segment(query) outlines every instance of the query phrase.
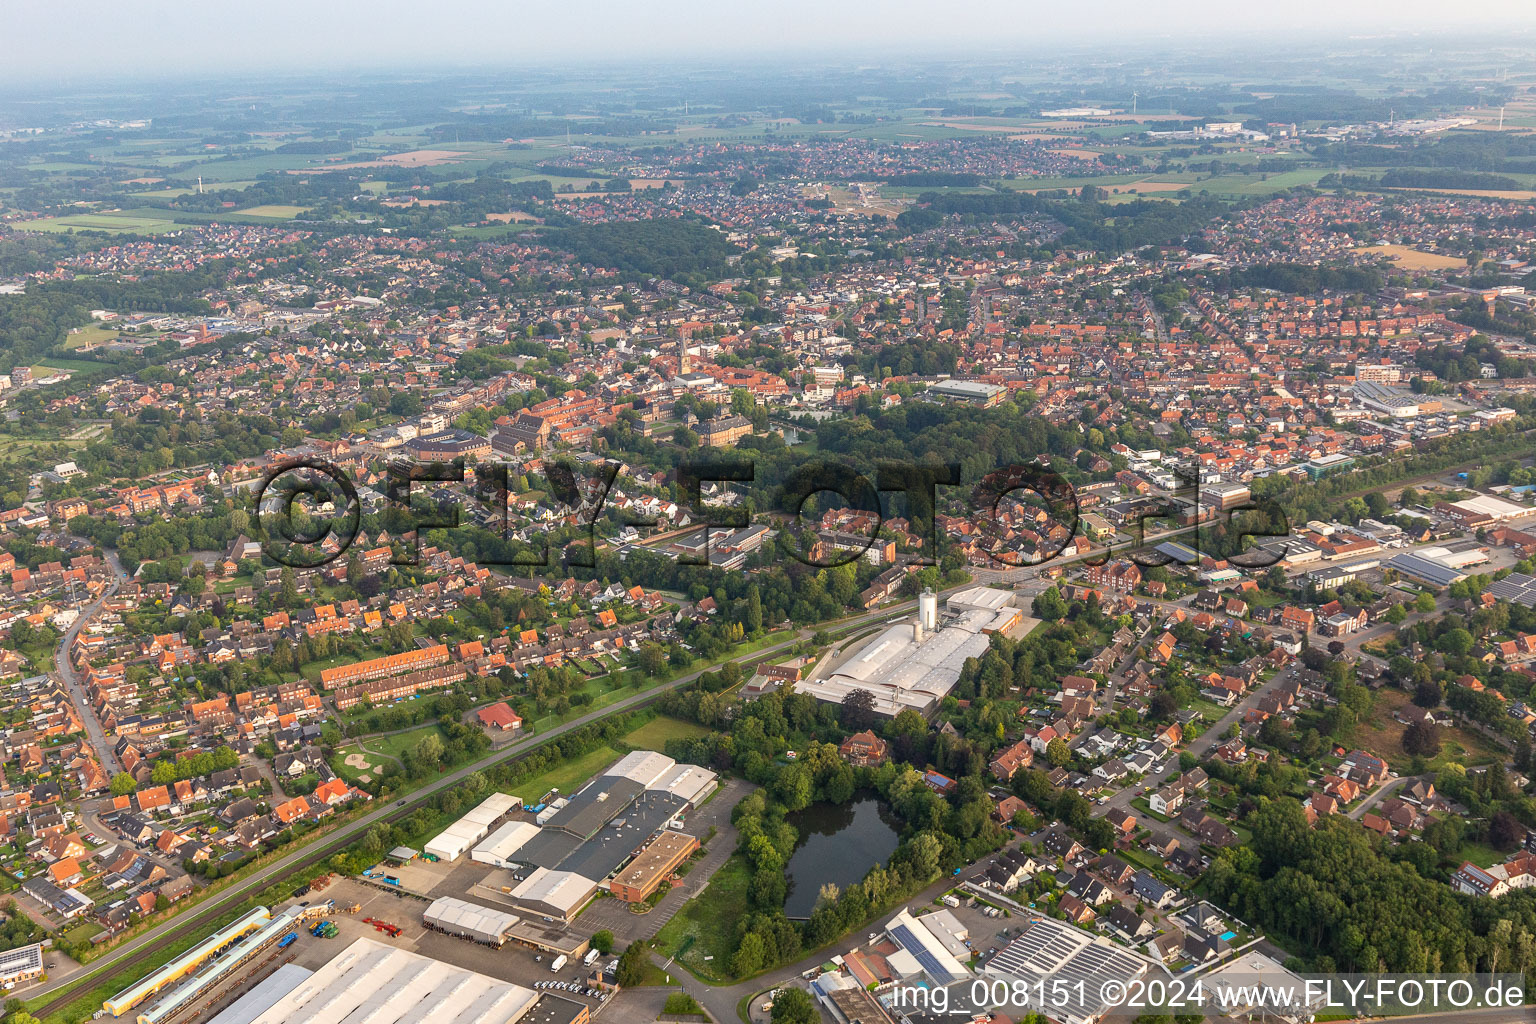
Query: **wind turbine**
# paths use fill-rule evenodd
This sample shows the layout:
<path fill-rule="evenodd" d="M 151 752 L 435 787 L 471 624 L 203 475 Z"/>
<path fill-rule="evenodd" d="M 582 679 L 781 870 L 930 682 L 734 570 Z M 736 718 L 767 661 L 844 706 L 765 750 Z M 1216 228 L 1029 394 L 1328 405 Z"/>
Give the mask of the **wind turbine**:
<path fill-rule="evenodd" d="M 1133 117 L 1136 113 L 1137 107 L 1137 101 L 1139 97 L 1139 92 L 1134 90 L 1133 91 L 1133 111 L 1132 109 Z"/>

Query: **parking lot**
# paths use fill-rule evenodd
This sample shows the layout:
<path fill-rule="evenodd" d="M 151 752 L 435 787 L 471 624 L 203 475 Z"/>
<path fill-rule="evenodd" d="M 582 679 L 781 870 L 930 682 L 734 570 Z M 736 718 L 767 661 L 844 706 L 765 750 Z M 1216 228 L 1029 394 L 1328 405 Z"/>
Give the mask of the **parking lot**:
<path fill-rule="evenodd" d="M 753 787 L 743 779 L 727 780 L 705 805 L 688 816 L 684 831 L 704 842 L 711 827 L 716 830 L 715 837 L 707 842 L 704 856 L 693 862 L 688 874 L 647 914 L 630 913 L 629 904 L 617 899 L 604 897 L 594 900 L 576 922 L 577 928 L 587 935 L 602 929 L 611 930 L 620 948 L 634 940 L 649 941 L 670 920 L 687 900 L 698 894 L 734 851 L 737 843 L 737 832 L 730 822 L 731 810 Z"/>
<path fill-rule="evenodd" d="M 308 897 L 312 900 L 335 899 L 339 906 L 357 902 L 361 908 L 356 915 L 341 914 L 328 918 L 337 924 L 340 933 L 333 939 L 320 939 L 303 932 L 288 952 L 296 952 L 296 964 L 313 969 L 328 961 L 358 937 L 366 937 L 499 979 L 532 988 L 551 981 L 570 983 L 585 979 L 588 972 L 575 957 L 557 973 L 550 972 L 552 956 L 510 943 L 499 949 L 427 929 L 421 919 L 428 902 L 410 895 L 388 892 L 356 880 L 343 878 L 335 881 L 321 893 Z M 401 927 L 400 936 L 393 938 L 364 921 L 371 917 Z M 559 990 L 557 994 L 586 1002 L 596 1010 L 603 1002 L 573 990 Z M 464 897 L 462 892 L 446 894 Z"/>

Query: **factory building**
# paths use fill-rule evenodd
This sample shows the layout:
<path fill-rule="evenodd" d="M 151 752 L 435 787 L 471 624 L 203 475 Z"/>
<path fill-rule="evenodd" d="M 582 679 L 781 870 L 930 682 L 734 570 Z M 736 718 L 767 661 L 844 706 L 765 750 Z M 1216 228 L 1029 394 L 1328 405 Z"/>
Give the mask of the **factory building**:
<path fill-rule="evenodd" d="M 423 914 L 423 922 L 427 927 L 449 934 L 468 938 L 478 942 L 499 947 L 504 944 L 519 918 L 515 915 L 451 897 L 443 897 L 434 901 Z"/>
<path fill-rule="evenodd" d="M 359 938 L 326 964 L 296 982 L 292 988 L 271 1000 L 271 993 L 252 991 L 219 1016 L 237 1011 L 246 1000 L 258 996 L 269 1005 L 253 1016 L 243 1012 L 230 1018 L 243 1024 L 330 1024 L 350 1020 L 367 1020 L 371 1024 L 406 1024 L 429 1019 L 436 1024 L 512 1024 L 530 1017 L 541 997 L 528 987 L 508 983 L 366 938 Z"/>
<path fill-rule="evenodd" d="M 642 902 L 652 895 L 663 882 L 699 848 L 698 840 L 692 836 L 674 832 L 663 832 L 645 848 L 626 866 L 619 871 L 610 882 L 609 888 L 613 895 L 626 902 L 636 903 Z"/>
<path fill-rule="evenodd" d="M 597 891 L 597 883 L 589 878 L 567 871 L 536 868 L 509 893 L 515 904 L 526 912 L 567 922 L 573 919 Z"/>
<path fill-rule="evenodd" d="M 823 678 L 806 679 L 793 684 L 796 692 L 810 694 L 821 701 L 840 704 L 856 689 L 871 693 L 875 700 L 875 712 L 889 718 L 909 708 L 929 717 L 956 683 L 966 658 L 980 658 L 987 650 L 990 633 L 1017 630 L 1028 618 L 1014 603 L 1012 591 L 977 586 L 948 597 L 942 622 L 937 613 L 937 598 L 929 594 L 920 599 L 918 620 L 889 626 Z"/>

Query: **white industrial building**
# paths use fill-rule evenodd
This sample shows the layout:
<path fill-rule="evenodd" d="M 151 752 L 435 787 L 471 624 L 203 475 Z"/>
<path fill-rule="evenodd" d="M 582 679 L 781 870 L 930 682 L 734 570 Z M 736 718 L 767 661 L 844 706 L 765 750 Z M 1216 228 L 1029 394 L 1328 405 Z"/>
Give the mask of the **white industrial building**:
<path fill-rule="evenodd" d="M 692 764 L 677 764 L 646 788 L 651 791 L 664 791 L 694 808 L 702 803 L 717 787 L 717 775 L 712 771 Z"/>
<path fill-rule="evenodd" d="M 865 690 L 874 696 L 876 713 L 890 718 L 908 707 L 928 716 L 954 687 L 966 657 L 981 657 L 988 648 L 990 633 L 1010 630 L 1025 622 L 1028 616 L 1012 604 L 1014 596 L 1010 591 L 978 586 L 956 593 L 945 602 L 946 620 L 938 622 L 936 599 L 920 608 L 918 620 L 889 626 L 824 678 L 803 680 L 793 685 L 796 692 L 809 694 L 823 701 L 840 704 L 855 690 Z"/>
<path fill-rule="evenodd" d="M 533 990 L 361 937 L 252 1017 L 232 1016 L 243 1024 L 335 1024 L 342 1021 L 365 1020 L 372 1024 L 408 1024 L 429 1019 L 436 1024 L 511 1024 L 521 1018 L 538 998 Z M 229 1009 L 234 1010 L 257 992 L 253 991 Z"/>
<path fill-rule="evenodd" d="M 424 846 L 424 852 L 442 861 L 453 862 L 486 837 L 492 825 L 508 812 L 521 806 L 521 799 L 503 793 L 494 793 L 448 827 Z"/>
<path fill-rule="evenodd" d="M 488 828 L 512 810 L 521 809 L 522 803 L 521 798 L 508 794 L 496 792 L 489 795 L 470 811 L 463 815 L 462 820 L 484 825 Z"/>
<path fill-rule="evenodd" d="M 483 841 L 474 847 L 470 857 L 476 862 L 501 867 L 512 867 L 514 862 L 510 859 L 522 846 L 539 833 L 538 825 L 525 821 L 512 821 L 504 824 Z"/>
<path fill-rule="evenodd" d="M 923 974 L 940 987 L 969 976 L 970 972 L 942 938 L 928 927 L 926 918 L 914 918 L 908 910 L 904 909 L 886 924 L 887 933 L 900 949 L 886 958 L 892 969 L 904 979 Z"/>
<path fill-rule="evenodd" d="M 423 923 L 430 927 L 454 935 L 465 937 L 490 945 L 501 946 L 519 919 L 516 915 L 471 903 L 452 897 L 443 897 L 434 901 L 423 914 Z"/>
<path fill-rule="evenodd" d="M 487 835 L 488 827 L 460 819 L 425 844 L 423 852 L 445 862 L 452 863 Z"/>
<path fill-rule="evenodd" d="M 1533 514 L 1536 510 L 1498 498 L 1487 495 L 1477 494 L 1470 498 L 1449 503 L 1453 507 L 1475 516 L 1487 516 L 1499 523 Z"/>
<path fill-rule="evenodd" d="M 628 778 L 643 787 L 648 788 L 676 766 L 676 762 L 666 755 L 652 751 L 637 750 L 627 754 L 602 774 L 606 776 Z"/>
<path fill-rule="evenodd" d="M 515 903 L 529 912 L 568 921 L 575 915 L 596 892 L 598 884 L 593 880 L 569 871 L 555 870 L 539 867 L 533 869 L 524 880 L 509 893 Z"/>

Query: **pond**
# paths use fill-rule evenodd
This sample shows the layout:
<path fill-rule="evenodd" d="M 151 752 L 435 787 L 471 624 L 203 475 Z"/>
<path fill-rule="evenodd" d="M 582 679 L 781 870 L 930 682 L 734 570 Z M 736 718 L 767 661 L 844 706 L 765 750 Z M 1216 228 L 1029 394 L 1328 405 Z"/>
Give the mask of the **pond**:
<path fill-rule="evenodd" d="M 789 918 L 807 918 L 814 907 L 822 885 L 830 881 L 842 889 L 861 880 L 875 864 L 885 862 L 899 843 L 899 820 L 883 803 L 873 796 L 862 796 L 845 805 L 818 803 L 786 817 L 797 830 L 799 839 L 785 871 L 789 884 L 785 912 Z"/>

